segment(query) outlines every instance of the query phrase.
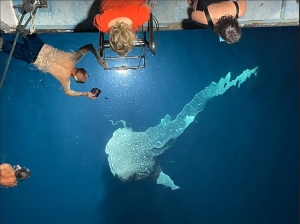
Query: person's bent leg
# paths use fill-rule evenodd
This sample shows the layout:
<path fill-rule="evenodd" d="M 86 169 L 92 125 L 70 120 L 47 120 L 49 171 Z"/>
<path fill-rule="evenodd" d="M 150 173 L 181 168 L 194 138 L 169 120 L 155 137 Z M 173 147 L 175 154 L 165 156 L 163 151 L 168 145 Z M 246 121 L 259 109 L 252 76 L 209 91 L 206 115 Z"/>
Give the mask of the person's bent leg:
<path fill-rule="evenodd" d="M 36 59 L 40 51 L 44 44 L 44 42 L 35 34 L 31 34 L 33 35 L 27 35 L 27 36 L 25 39 L 23 36 L 24 45 L 29 53 L 30 54 L 30 58 L 31 62 L 34 62 Z"/>
<path fill-rule="evenodd" d="M 28 59 L 28 53 L 24 47 L 24 45 L 20 43 L 17 42 L 14 49 L 12 56 L 13 57 L 16 59 L 18 59 L 24 61 L 28 63 L 30 63 L 30 61 Z M 13 41 L 7 41 L 1 38 L 3 43 L 2 42 L 2 46 L 1 51 L 9 55 L 10 55 L 11 51 L 13 47 Z"/>

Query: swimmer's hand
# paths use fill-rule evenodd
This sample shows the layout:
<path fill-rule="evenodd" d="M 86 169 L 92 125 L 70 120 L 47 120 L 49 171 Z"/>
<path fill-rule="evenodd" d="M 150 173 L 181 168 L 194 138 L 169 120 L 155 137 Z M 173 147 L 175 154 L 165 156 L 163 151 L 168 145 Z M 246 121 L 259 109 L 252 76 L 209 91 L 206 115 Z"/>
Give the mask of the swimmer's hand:
<path fill-rule="evenodd" d="M 96 95 L 90 92 L 86 92 L 88 93 L 86 94 L 89 99 L 96 99 L 97 97 L 98 96 L 94 96 Z"/>
<path fill-rule="evenodd" d="M 8 187 L 12 188 L 17 186 L 18 184 L 18 182 L 16 181 L 14 182 L 8 186 Z"/>
<path fill-rule="evenodd" d="M 100 95 L 101 91 L 101 90 L 97 88 L 92 88 L 90 92 L 87 92 L 87 96 L 91 99 L 95 99 Z"/>
<path fill-rule="evenodd" d="M 80 51 L 83 55 L 87 53 L 89 51 L 91 51 L 93 53 L 97 60 L 100 65 L 101 66 L 105 69 L 107 69 L 107 63 L 104 61 L 103 61 L 94 47 L 93 44 L 89 43 L 91 44 L 86 45 L 79 49 Z"/>
<path fill-rule="evenodd" d="M 107 63 L 104 61 L 99 57 L 98 56 L 97 60 L 100 65 L 105 69 L 107 69 Z"/>

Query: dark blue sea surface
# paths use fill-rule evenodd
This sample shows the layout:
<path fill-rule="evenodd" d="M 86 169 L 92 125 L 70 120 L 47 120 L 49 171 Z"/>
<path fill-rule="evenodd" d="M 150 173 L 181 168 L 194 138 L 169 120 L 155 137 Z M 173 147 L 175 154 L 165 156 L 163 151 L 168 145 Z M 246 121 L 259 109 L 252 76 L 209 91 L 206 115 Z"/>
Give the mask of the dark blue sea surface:
<path fill-rule="evenodd" d="M 299 27 L 274 27 L 270 28 L 243 28 L 241 41 L 232 45 L 220 44 L 216 35 L 209 30 L 163 31 L 156 33 L 157 52 L 155 57 L 148 51 L 146 68 L 122 73 L 115 71 L 104 71 L 90 52 L 80 61 L 78 67 L 86 67 L 90 77 L 87 83 L 81 85 L 72 81 L 71 87 L 78 91 L 88 91 L 95 86 L 103 91 L 96 101 L 83 97 L 69 97 L 64 95 L 59 82 L 50 75 L 41 72 L 24 62 L 12 59 L 1 93 L 1 163 L 19 164 L 30 169 L 31 177 L 12 189 L 1 188 L 1 224 L 141 224 L 212 224 L 216 223 L 245 224 L 297 224 L 299 219 L 299 137 Z M 232 87 L 223 95 L 213 98 L 173 145 L 157 159 L 163 170 L 181 188 L 174 191 L 156 183 L 151 179 L 129 182 L 123 182 L 113 176 L 109 167 L 105 147 L 115 130 L 123 124 L 112 125 L 112 121 L 124 120 L 135 131 L 143 131 L 159 124 L 161 119 L 167 114 L 174 118 L 193 97 L 213 81 L 217 82 L 230 71 L 233 79 L 247 69 L 252 69 L 259 65 L 258 75 L 250 78 L 239 87 Z M 74 50 L 91 42 L 97 47 L 99 33 L 79 33 L 59 34 L 40 34 L 41 39 L 46 43 L 66 51 Z M 0 75 L 2 76 L 9 55 L 0 53 Z M 15 39 L 13 34 L 3 34 L 6 39 Z"/>

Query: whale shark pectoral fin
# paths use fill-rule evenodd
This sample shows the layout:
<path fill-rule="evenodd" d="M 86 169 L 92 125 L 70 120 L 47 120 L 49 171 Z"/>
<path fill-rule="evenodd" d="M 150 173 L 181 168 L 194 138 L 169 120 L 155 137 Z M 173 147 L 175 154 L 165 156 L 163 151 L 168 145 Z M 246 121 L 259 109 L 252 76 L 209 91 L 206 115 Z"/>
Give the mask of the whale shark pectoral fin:
<path fill-rule="evenodd" d="M 180 187 L 175 185 L 172 179 L 167 175 L 161 171 L 158 176 L 156 183 L 159 184 L 161 184 L 167 187 L 169 187 L 173 190 L 179 189 Z"/>

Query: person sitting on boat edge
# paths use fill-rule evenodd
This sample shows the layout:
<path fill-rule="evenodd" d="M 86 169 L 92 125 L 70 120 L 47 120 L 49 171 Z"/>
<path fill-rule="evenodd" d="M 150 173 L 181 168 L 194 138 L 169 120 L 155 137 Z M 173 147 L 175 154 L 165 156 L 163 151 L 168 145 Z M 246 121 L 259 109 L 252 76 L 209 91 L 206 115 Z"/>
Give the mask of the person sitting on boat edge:
<path fill-rule="evenodd" d="M 240 40 L 241 34 L 241 28 L 237 20 L 245 14 L 247 6 L 246 0 L 239 0 L 235 1 L 225 0 L 187 0 L 189 4 L 193 7 L 193 11 L 191 15 L 193 21 L 214 31 L 220 38 L 221 42 L 225 41 L 226 43 L 231 44 L 236 42 Z"/>
<path fill-rule="evenodd" d="M 98 28 L 98 30 L 104 33 L 109 33 L 110 37 L 109 42 L 111 49 L 117 53 L 121 56 L 126 56 L 127 54 L 133 47 L 134 42 L 136 39 L 135 31 L 137 31 L 144 23 L 148 21 L 150 17 L 150 13 L 152 12 L 153 4 L 147 4 L 145 0 L 103 0 L 101 4 L 100 10 L 100 14 L 97 14 L 94 18 L 94 26 Z"/>

